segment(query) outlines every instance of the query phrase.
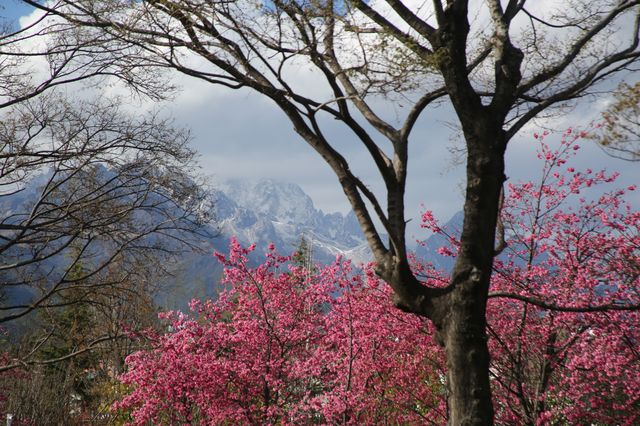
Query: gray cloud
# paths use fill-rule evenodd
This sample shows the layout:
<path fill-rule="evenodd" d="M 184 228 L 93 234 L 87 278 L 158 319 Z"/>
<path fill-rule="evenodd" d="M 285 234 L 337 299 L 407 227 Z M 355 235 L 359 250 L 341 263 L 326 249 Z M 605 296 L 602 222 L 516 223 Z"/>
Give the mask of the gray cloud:
<path fill-rule="evenodd" d="M 194 148 L 200 152 L 204 172 L 218 180 L 241 177 L 260 178 L 274 178 L 297 183 L 312 197 L 317 206 L 326 212 L 338 211 L 347 212 L 349 207 L 336 179 L 329 168 L 313 150 L 302 141 L 284 115 L 271 101 L 248 90 L 231 90 L 182 76 L 174 77 L 182 87 L 173 100 L 162 107 L 168 115 L 175 117 L 176 125 L 191 128 Z M 418 216 L 425 206 L 445 220 L 462 207 L 464 166 L 452 166 L 452 157 L 448 150 L 455 132 L 447 123 L 456 122 L 455 117 L 449 106 L 426 111 L 417 124 L 410 141 L 410 159 L 407 192 L 407 218 L 412 220 L 409 233 L 417 235 Z M 531 136 L 540 124 L 562 130 L 570 126 L 587 126 L 603 107 L 602 103 L 585 104 L 575 111 L 527 126 L 511 143 L 507 153 L 507 174 L 512 181 L 537 178 L 541 166 L 534 155 L 539 143 Z M 336 120 L 328 119 L 324 123 L 326 127 L 326 135 L 349 160 L 354 171 L 378 194 L 383 194 L 381 183 L 367 154 L 356 140 Z M 637 165 L 613 159 L 605 154 L 590 141 L 583 141 L 584 150 L 577 161 L 579 165 L 596 169 L 604 168 L 622 171 L 621 184 L 627 185 L 638 182 Z M 322 90 L 314 85 L 314 77 L 301 66 L 292 77 L 297 85 L 315 91 Z M 377 106 L 380 114 L 393 121 L 405 111 L 398 103 L 391 104 L 380 101 Z M 559 137 L 549 137 L 549 143 L 559 142 Z M 637 192 L 632 198 L 636 205 L 640 204 Z M 109 88 L 117 93 L 122 90 Z"/>

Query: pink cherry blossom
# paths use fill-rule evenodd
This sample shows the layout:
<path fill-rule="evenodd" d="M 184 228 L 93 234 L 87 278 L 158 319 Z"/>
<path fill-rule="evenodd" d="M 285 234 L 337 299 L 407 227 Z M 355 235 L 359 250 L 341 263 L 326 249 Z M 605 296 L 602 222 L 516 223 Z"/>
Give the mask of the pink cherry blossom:
<path fill-rule="evenodd" d="M 445 361 L 432 325 L 424 319 L 402 312 L 392 305 L 392 290 L 374 274 L 375 264 L 356 269 L 343 259 L 311 270 L 297 266 L 270 247 L 263 264 L 251 267 L 247 257 L 254 247 L 244 248 L 234 239 L 228 255 L 215 254 L 225 267 L 224 280 L 228 287 L 215 301 L 192 302 L 190 315 L 173 312 L 162 314 L 170 327 L 165 334 L 148 337 L 154 346 L 129 356 L 123 382 L 131 386 L 131 392 L 114 408 L 130 411 L 134 424 L 446 424 Z M 601 424 L 640 424 L 640 311 L 628 308 L 640 306 L 640 213 L 624 201 L 626 191 L 613 188 L 618 174 L 560 167 L 579 154 L 576 142 L 588 134 L 568 130 L 556 150 L 539 139 L 542 176 L 538 181 L 507 184 L 501 219 L 506 247 L 495 261 L 487 312 L 495 422 L 500 425 Z M 446 287 L 449 282 L 448 274 L 412 257 L 414 273 L 429 287 Z M 458 244 L 455 236 L 445 234 L 430 210 L 422 215 L 422 227 L 444 236 L 450 244 L 437 252 L 455 257 Z"/>

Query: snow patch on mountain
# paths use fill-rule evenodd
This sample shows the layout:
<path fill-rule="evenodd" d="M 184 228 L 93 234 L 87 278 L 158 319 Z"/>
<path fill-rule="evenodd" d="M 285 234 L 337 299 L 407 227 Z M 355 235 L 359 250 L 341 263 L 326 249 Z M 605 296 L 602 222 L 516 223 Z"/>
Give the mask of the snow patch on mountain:
<path fill-rule="evenodd" d="M 295 250 L 303 237 L 311 244 L 315 262 L 329 262 L 339 255 L 350 259 L 357 263 L 371 261 L 371 255 L 354 213 L 350 212 L 346 216 L 339 213 L 326 214 L 315 207 L 311 198 L 296 184 L 269 179 L 257 180 L 236 180 L 224 181 L 218 185 L 214 204 L 215 217 L 220 234 L 227 239 L 235 236 L 243 245 L 256 244 L 258 253 L 264 252 L 270 243 L 274 243 L 281 253 L 289 253 Z"/>

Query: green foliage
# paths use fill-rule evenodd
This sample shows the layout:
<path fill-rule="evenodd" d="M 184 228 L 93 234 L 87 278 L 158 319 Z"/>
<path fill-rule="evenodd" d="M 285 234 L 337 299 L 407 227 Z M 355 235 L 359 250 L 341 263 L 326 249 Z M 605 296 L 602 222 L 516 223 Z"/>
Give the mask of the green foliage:
<path fill-rule="evenodd" d="M 603 113 L 604 123 L 602 135 L 598 138 L 598 142 L 613 156 L 633 161 L 640 161 L 640 81 L 632 85 L 624 83 L 620 85 L 614 95 L 615 102 Z"/>
<path fill-rule="evenodd" d="M 308 267 L 312 262 L 312 247 L 308 242 L 304 235 L 300 236 L 300 241 L 293 255 L 292 261 L 294 265 L 302 267 Z"/>

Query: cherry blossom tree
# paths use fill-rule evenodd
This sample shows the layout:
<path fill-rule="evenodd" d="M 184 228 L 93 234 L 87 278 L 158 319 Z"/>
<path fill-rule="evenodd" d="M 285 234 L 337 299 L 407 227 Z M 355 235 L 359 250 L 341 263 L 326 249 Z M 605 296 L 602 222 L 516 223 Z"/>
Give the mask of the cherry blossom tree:
<path fill-rule="evenodd" d="M 162 315 L 172 325 L 164 335 L 148 334 L 153 347 L 128 357 L 129 370 L 122 379 L 132 390 L 115 408 L 130 410 L 135 424 L 189 422 L 196 424 L 238 423 L 243 424 L 443 424 L 447 418 L 444 355 L 431 322 L 394 309 L 390 301 L 391 287 L 374 274 L 374 264 L 357 271 L 343 260 L 311 270 L 271 250 L 262 266 L 248 267 L 247 256 L 253 248 L 244 249 L 234 240 L 228 256 L 216 254 L 225 267 L 225 283 L 229 286 L 216 301 L 193 302 L 191 315 L 173 312 Z M 567 131 L 557 149 L 552 149 L 539 134 L 542 177 L 538 182 L 511 183 L 502 203 L 499 254 L 494 266 L 488 305 L 488 325 L 493 400 L 497 424 L 638 424 L 640 411 L 639 290 L 640 213 L 624 200 L 635 188 L 613 189 L 618 174 L 571 167 L 571 161 L 579 152 L 583 132 Z M 413 259 L 413 273 L 432 288 L 446 287 L 448 275 L 426 262 Z M 423 227 L 447 237 L 449 245 L 438 250 L 444 256 L 456 256 L 460 243 L 455 235 L 447 235 L 429 211 L 423 215 Z"/>
<path fill-rule="evenodd" d="M 588 134 L 569 130 L 563 136 L 558 149 L 553 149 L 544 142 L 546 134 L 534 136 L 542 142 L 538 157 L 544 163 L 540 181 L 509 184 L 501 215 L 501 256 L 495 261 L 488 307 L 492 381 L 496 422 L 502 424 L 545 424 L 549 423 L 636 424 L 640 418 L 640 352 L 636 349 L 640 337 L 638 307 L 640 228 L 640 213 L 624 200 L 628 193 L 636 190 L 635 186 L 610 190 L 619 174 L 588 169 L 580 171 L 570 165 L 571 159 L 580 152 L 580 143 Z M 430 212 L 423 214 L 423 227 L 448 237 L 449 245 L 438 249 L 442 256 L 456 256 L 460 241 L 443 230 Z"/>
<path fill-rule="evenodd" d="M 134 385 L 134 391 L 116 406 L 133 410 L 135 424 L 170 422 L 264 424 L 336 423 L 357 424 L 378 424 L 390 419 L 411 422 L 426 420 L 441 423 L 444 419 L 441 355 L 432 340 L 433 332 L 424 319 L 395 310 L 390 301 L 390 289 L 368 268 L 364 274 L 354 271 L 348 262 L 338 260 L 310 275 L 305 268 L 288 263 L 291 258 L 278 256 L 274 251 L 268 252 L 265 263 L 255 268 L 247 266 L 247 256 L 252 249 L 244 249 L 235 240 L 231 245 L 229 256 L 216 255 L 226 267 L 225 280 L 230 286 L 216 301 L 192 302 L 192 316 L 171 312 L 163 315 L 171 324 L 170 333 L 153 337 L 154 348 L 128 357 L 129 372 L 122 377 L 125 383 Z"/>
<path fill-rule="evenodd" d="M 618 175 L 604 171 L 579 170 L 567 165 L 580 149 L 578 142 L 586 135 L 568 130 L 557 150 L 552 149 L 543 142 L 539 156 L 544 162 L 542 179 L 536 184 L 528 183 L 510 184 L 502 216 L 508 243 L 504 256 L 495 262 L 488 311 L 494 394 L 497 418 L 505 422 L 516 421 L 532 425 L 550 422 L 605 424 L 637 424 L 640 418 L 640 354 L 637 349 L 640 336 L 638 311 L 626 309 L 637 307 L 639 299 L 640 255 L 640 213 L 625 201 L 625 195 L 637 187 L 610 190 Z"/>

